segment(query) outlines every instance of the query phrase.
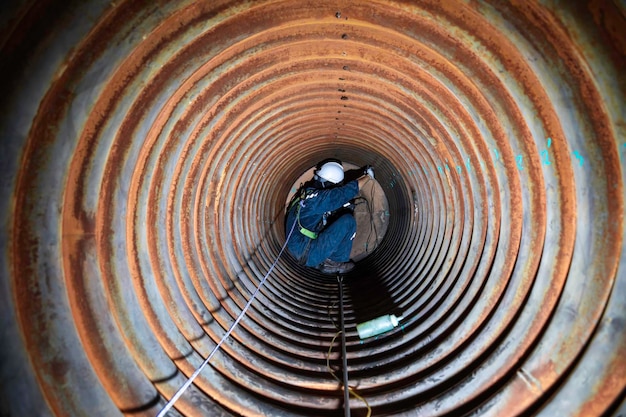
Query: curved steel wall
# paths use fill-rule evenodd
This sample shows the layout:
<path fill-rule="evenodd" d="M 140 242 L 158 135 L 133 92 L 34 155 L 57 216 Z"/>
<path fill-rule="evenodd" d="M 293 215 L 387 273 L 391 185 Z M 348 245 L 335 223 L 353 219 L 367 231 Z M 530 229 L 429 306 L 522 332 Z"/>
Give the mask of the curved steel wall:
<path fill-rule="evenodd" d="M 140 1 L 38 2 L 2 7 L 2 183 L 2 346 L 2 415 L 154 415 L 201 362 L 232 323 L 284 243 L 283 205 L 291 183 L 307 168 L 329 155 L 360 165 L 373 164 L 389 202 L 389 228 L 381 246 L 346 279 L 349 369 L 351 382 L 379 415 L 616 415 L 623 411 L 626 373 L 624 203 L 626 143 L 625 29 L 624 8 L 607 1 L 549 3 L 520 2 L 264 1 Z M 182 415 L 342 415 L 342 393 L 326 369 L 326 352 L 335 333 L 337 283 L 304 269 L 284 256 L 239 328 L 176 406 Z M 403 325 L 387 335 L 360 343 L 354 323 L 392 312 L 404 315 Z M 364 411 L 363 403 L 352 400 L 355 416 Z M 336 345 L 331 361 L 339 364 Z"/>

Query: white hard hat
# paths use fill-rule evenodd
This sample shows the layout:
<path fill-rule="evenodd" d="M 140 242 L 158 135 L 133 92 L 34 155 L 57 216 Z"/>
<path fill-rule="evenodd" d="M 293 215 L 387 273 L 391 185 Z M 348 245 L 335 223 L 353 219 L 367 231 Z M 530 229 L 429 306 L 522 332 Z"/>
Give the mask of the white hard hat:
<path fill-rule="evenodd" d="M 328 181 L 335 184 L 340 183 L 344 178 L 344 173 L 343 168 L 341 164 L 337 162 L 325 162 L 321 167 L 316 173 L 318 177 L 325 181 Z"/>

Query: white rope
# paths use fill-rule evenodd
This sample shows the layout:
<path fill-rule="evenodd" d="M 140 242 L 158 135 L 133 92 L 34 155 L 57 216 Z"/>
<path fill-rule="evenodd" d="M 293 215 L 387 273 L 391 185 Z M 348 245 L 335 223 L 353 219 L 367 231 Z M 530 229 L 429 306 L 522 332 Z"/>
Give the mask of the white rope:
<path fill-rule="evenodd" d="M 203 369 L 209 362 L 238 324 L 243 317 L 265 282 L 276 265 L 286 247 L 295 227 L 295 222 L 294 222 L 285 242 L 280 251 L 276 259 L 266 274 L 260 282 L 259 285 L 233 324 L 227 332 L 205 360 L 169 401 L 158 414 L 157 417 L 163 417 L 171 409 L 173 405 L 188 388 Z"/>

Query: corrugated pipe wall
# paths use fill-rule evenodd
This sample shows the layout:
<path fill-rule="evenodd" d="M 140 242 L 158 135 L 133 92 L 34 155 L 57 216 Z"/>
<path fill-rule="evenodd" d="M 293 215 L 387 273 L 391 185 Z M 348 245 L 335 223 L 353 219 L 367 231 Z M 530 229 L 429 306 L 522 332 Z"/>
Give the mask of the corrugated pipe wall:
<path fill-rule="evenodd" d="M 348 365 L 351 384 L 376 415 L 594 416 L 626 414 L 626 260 L 624 223 L 626 140 L 626 24 L 624 3 L 607 1 L 277 1 L 56 1 L 4 2 L 1 7 L 0 210 L 2 233 L 0 310 L 1 416 L 154 416 L 221 339 L 277 256 L 286 238 L 283 222 L 285 200 L 297 178 L 322 158 L 337 157 L 356 166 L 372 164 L 388 202 L 387 233 L 378 247 L 345 280 Z M 179 401 L 171 415 L 324 416 L 343 415 L 343 391 L 325 365 L 338 318 L 338 281 L 303 268 L 283 255 L 236 331 Z M 400 326 L 385 335 L 360 341 L 355 324 L 390 313 L 404 316 Z M 330 354 L 331 369 L 339 369 L 341 348 L 336 341 Z M 351 398 L 352 415 L 365 415 L 365 402 Z"/>

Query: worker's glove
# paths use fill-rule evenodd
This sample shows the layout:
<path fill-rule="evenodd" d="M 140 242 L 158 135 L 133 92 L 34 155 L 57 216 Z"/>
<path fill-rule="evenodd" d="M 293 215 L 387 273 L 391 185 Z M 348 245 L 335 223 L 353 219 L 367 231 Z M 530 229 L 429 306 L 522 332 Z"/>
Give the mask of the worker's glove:
<path fill-rule="evenodd" d="M 373 167 L 367 165 L 364 170 L 364 175 L 368 175 L 371 179 L 375 179 Z"/>

